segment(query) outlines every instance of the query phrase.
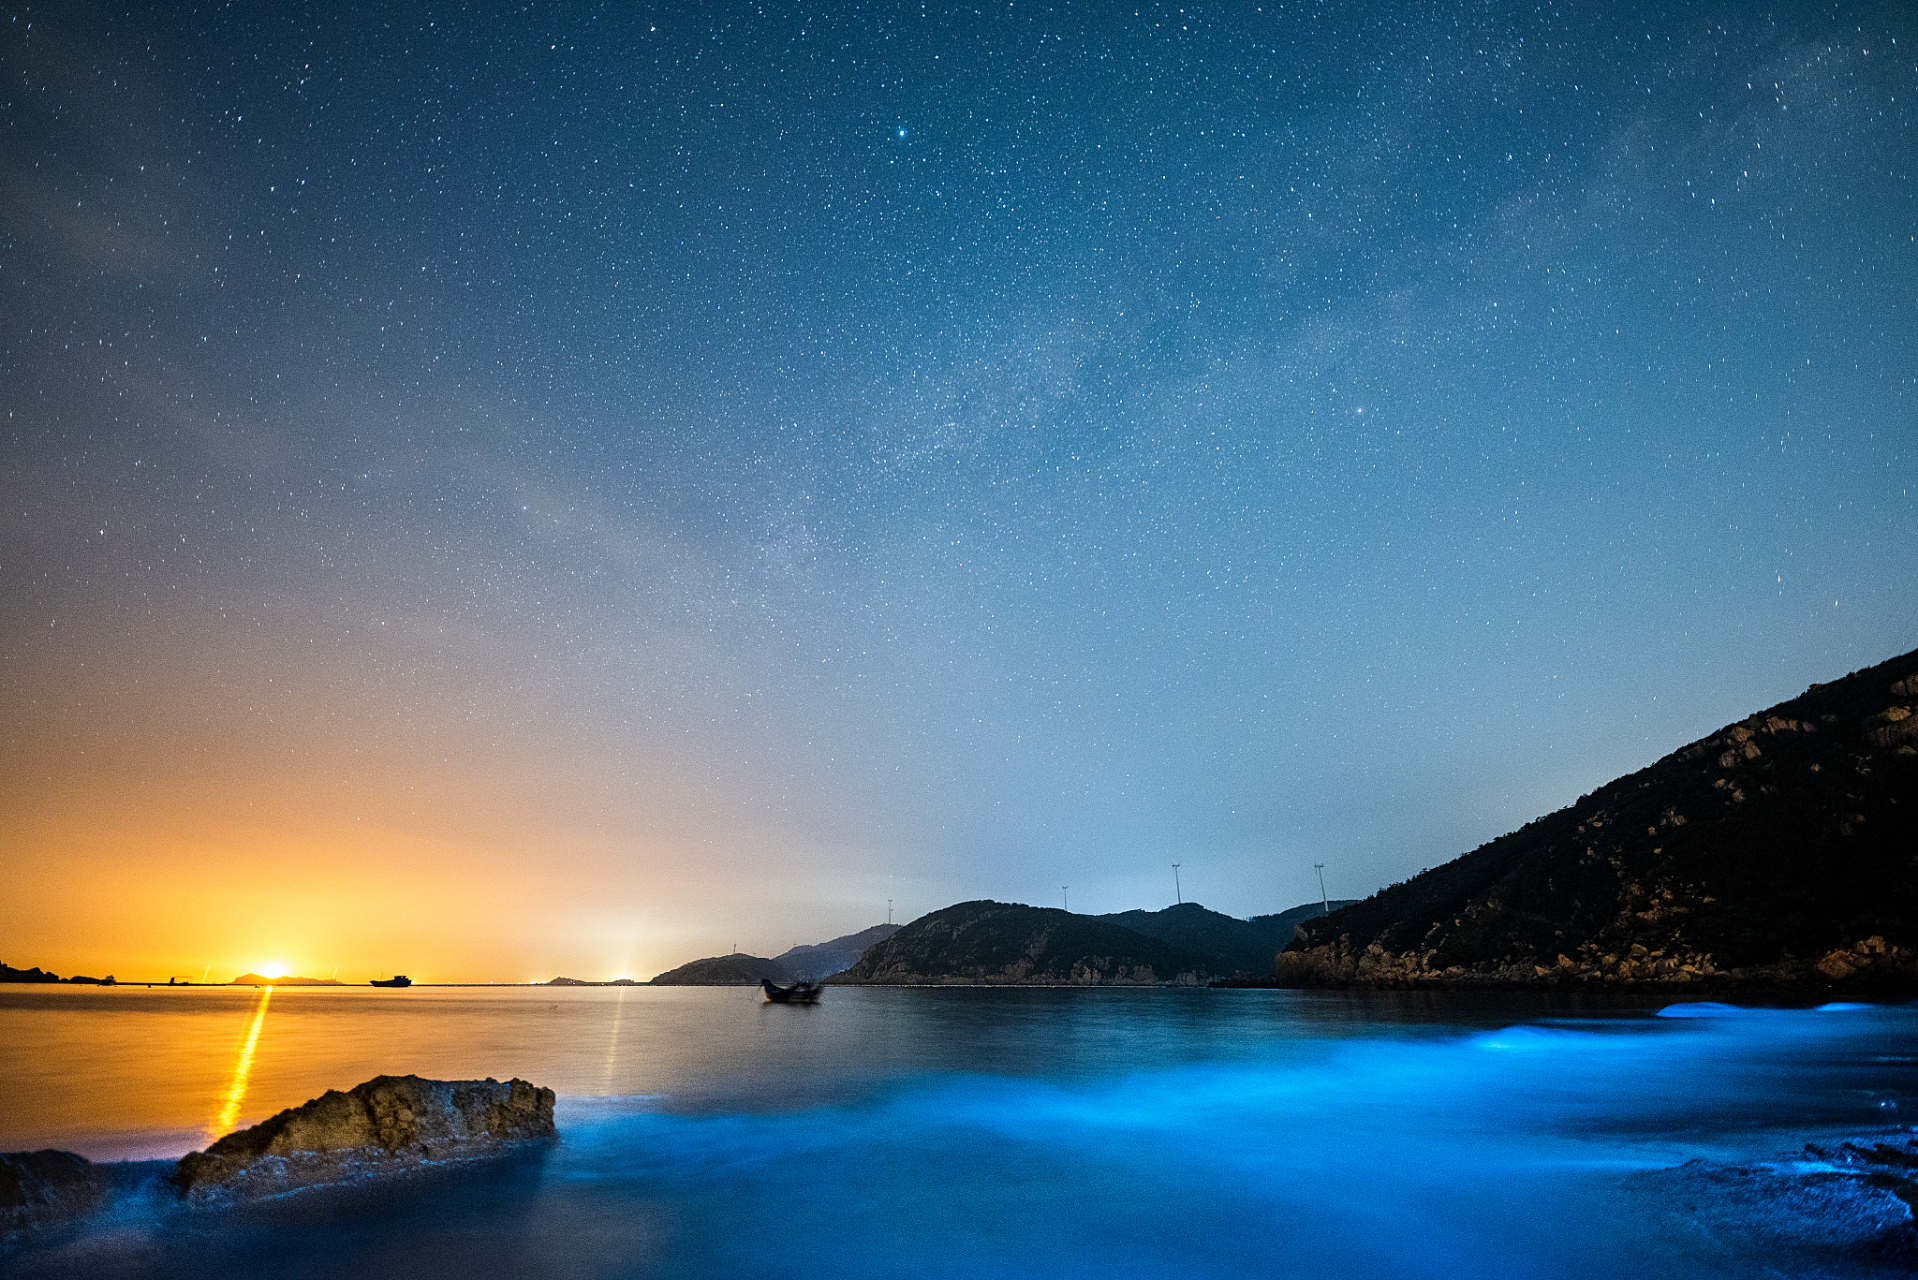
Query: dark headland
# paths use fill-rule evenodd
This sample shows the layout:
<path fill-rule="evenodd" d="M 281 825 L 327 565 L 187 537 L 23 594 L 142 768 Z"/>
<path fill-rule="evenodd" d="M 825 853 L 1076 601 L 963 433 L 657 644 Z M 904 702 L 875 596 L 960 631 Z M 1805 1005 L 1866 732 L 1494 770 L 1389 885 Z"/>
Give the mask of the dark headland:
<path fill-rule="evenodd" d="M 853 966 L 868 948 L 893 936 L 902 926 L 889 923 L 872 926 L 859 932 L 841 936 L 820 944 L 795 946 L 773 959 L 789 972 L 799 977 L 816 979 L 841 972 Z"/>
<path fill-rule="evenodd" d="M 1730 725 L 1464 856 L 1302 926 L 1276 962 L 1276 980 L 1284 986 L 1603 989 L 1642 986 L 1771 994 L 1904 994 L 1918 987 L 1918 651 L 1844 677 Z"/>
<path fill-rule="evenodd" d="M 36 966 L 26 969 L 17 969 L 0 961 L 0 983 L 56 984 L 61 983 L 84 985 L 116 985 L 116 979 L 110 974 L 103 978 L 79 975 L 64 978 Z"/>
<path fill-rule="evenodd" d="M 886 939 L 869 947 L 851 968 L 830 980 L 840 984 L 927 985 L 1133 985 L 1198 984 L 1214 979 L 1268 974 L 1275 951 L 1295 932 L 1297 920 L 1322 912 L 1319 903 L 1245 921 L 1188 902 L 1156 912 L 1135 911 L 1099 916 L 1075 915 L 1064 910 L 982 900 L 956 904 L 915 920 Z"/>
<path fill-rule="evenodd" d="M 817 944 L 795 946 L 774 959 L 738 953 L 692 961 L 654 977 L 650 985 L 669 986 L 743 985 L 756 986 L 764 979 L 784 986 L 796 980 L 816 980 L 851 967 L 867 948 L 894 935 L 901 926 L 883 924 Z"/>
<path fill-rule="evenodd" d="M 793 981 L 793 976 L 774 960 L 738 953 L 695 960 L 658 975 L 651 980 L 651 986 L 755 986 L 765 979 L 783 985 Z"/>

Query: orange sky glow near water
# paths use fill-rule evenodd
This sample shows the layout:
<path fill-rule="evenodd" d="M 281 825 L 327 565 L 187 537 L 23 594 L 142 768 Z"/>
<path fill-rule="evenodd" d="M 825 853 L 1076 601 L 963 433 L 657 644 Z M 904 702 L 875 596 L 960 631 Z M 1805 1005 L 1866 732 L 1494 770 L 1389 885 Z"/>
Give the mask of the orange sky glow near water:
<path fill-rule="evenodd" d="M 699 811 L 722 805 L 753 817 L 750 801 L 723 801 L 713 783 L 689 781 L 684 770 L 606 763 L 572 743 L 516 739 L 524 764 L 495 742 L 448 747 L 456 726 L 413 723 L 413 742 L 396 744 L 370 731 L 305 735 L 302 724 L 264 725 L 210 690 L 204 718 L 225 724 L 126 732 L 83 713 L 1 753 L 0 803 L 11 816 L 0 837 L 10 888 L 0 909 L 7 964 L 139 981 L 184 977 L 220 982 L 278 961 L 288 973 L 361 982 L 401 971 L 418 981 L 537 982 L 554 976 L 646 978 L 693 958 L 740 948 L 769 954 L 883 919 L 885 885 L 871 885 L 871 905 L 795 898 L 749 870 L 751 851 L 792 840 L 776 829 L 724 822 L 698 827 Z M 760 937 L 724 918 L 758 920 Z M 119 699 L 123 713 L 141 709 L 138 695 Z"/>

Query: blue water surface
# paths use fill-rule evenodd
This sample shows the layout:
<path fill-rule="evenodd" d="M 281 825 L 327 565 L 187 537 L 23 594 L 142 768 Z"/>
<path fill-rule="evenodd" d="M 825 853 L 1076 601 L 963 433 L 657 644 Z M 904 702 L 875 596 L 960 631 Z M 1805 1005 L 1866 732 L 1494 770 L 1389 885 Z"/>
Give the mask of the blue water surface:
<path fill-rule="evenodd" d="M 679 1061 L 669 1090 L 561 1093 L 561 1142 L 549 1152 L 400 1187 L 299 1194 L 252 1209 L 208 1214 L 139 1198 L 83 1230 L 11 1259 L 19 1275 L 183 1276 L 924 1277 L 1721 1277 L 1796 1274 L 1642 1188 L 1642 1175 L 1697 1159 L 1750 1161 L 1818 1136 L 1901 1124 L 1918 1075 L 1918 1010 L 1853 1004 L 1816 1010 L 1736 1009 L 1609 1009 L 1531 1001 L 1250 991 L 832 991 L 821 1010 L 769 1009 L 717 997 L 671 1014 L 683 1037 L 730 1019 L 789 1047 L 784 1061 Z M 1897 1260 L 1838 1260 L 1817 1275 L 1903 1275 Z M 621 1020 L 654 1017 L 643 1001 L 619 1009 Z M 717 1030 L 706 1042 L 736 1052 L 736 1036 Z"/>

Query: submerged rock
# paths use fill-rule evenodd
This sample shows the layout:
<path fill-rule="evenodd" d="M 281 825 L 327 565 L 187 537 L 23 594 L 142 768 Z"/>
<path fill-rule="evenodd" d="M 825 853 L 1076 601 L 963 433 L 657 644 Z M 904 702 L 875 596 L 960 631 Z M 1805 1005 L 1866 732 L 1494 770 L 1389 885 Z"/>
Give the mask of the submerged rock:
<path fill-rule="evenodd" d="M 437 1081 L 411 1076 L 379 1076 L 344 1092 L 334 1090 L 249 1128 L 227 1135 L 203 1151 L 182 1157 L 171 1178 L 183 1196 L 249 1198 L 442 1163 L 490 1156 L 555 1136 L 554 1091 L 520 1080 Z"/>
<path fill-rule="evenodd" d="M 1844 1259 L 1890 1264 L 1901 1274 L 1918 1259 L 1918 1226 L 1914 1226 L 1914 1204 L 1918 1204 L 1918 1138 L 1907 1130 L 1859 1136 L 1826 1146 L 1807 1145 L 1800 1154 L 1736 1166 L 1698 1159 L 1676 1168 L 1633 1176 L 1636 1189 L 1656 1197 L 1666 1212 L 1681 1217 L 1729 1250 L 1821 1267 Z"/>
<path fill-rule="evenodd" d="M 88 1213 L 100 1203 L 111 1182 L 104 1170 L 71 1151 L 49 1150 L 0 1154 L 0 1238 L 55 1225 Z"/>

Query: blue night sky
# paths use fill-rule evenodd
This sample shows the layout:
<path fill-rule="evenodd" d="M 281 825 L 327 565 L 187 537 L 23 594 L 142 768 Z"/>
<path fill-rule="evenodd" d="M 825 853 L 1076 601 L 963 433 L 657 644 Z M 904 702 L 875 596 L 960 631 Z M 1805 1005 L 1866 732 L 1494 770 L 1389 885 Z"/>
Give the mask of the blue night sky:
<path fill-rule="evenodd" d="M 0 654 L 9 963 L 185 971 L 264 957 L 452 978 L 645 975 L 734 945 L 763 954 L 977 896 L 1110 912 L 1186 899 L 1245 916 L 1317 897 L 1359 896 L 1455 856 L 1749 711 L 1918 645 L 1918 13 L 1889 5 L 435 5 L 11 6 L 0 25 Z"/>

